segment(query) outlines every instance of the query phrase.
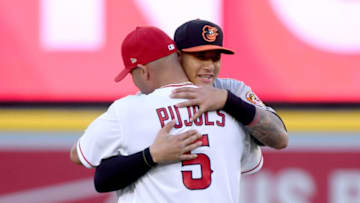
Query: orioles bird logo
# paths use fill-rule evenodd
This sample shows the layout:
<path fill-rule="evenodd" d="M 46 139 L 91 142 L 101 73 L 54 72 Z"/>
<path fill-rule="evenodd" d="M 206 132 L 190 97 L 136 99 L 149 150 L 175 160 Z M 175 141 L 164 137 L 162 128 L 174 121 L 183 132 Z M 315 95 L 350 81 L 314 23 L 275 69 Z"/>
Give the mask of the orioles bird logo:
<path fill-rule="evenodd" d="M 218 29 L 216 27 L 208 26 L 210 25 L 205 25 L 202 30 L 203 31 L 202 34 L 204 40 L 208 42 L 213 42 L 216 40 L 218 33 Z"/>
<path fill-rule="evenodd" d="M 246 95 L 247 100 L 252 103 L 259 106 L 264 106 L 263 102 L 254 94 L 251 92 L 247 92 Z"/>

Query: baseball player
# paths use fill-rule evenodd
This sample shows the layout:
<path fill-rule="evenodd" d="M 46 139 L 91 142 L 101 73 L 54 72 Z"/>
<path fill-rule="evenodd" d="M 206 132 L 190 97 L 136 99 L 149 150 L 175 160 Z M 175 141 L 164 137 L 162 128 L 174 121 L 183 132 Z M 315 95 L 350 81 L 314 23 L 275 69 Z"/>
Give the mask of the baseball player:
<path fill-rule="evenodd" d="M 217 111 L 205 112 L 196 119 L 191 119 L 198 110 L 195 106 L 184 108 L 179 108 L 175 105 L 184 99 L 173 99 L 169 96 L 175 89 L 183 87 L 191 87 L 196 88 L 187 78 L 177 59 L 176 48 L 173 41 L 159 29 L 152 27 L 139 27 L 126 37 L 122 45 L 122 52 L 125 69 L 118 75 L 117 80 L 122 80 L 130 71 L 134 82 L 144 94 L 125 97 L 114 102 L 107 111 L 91 123 L 76 145 L 81 163 L 89 168 L 99 166 L 101 161 L 119 155 L 139 154 L 145 164 L 153 169 L 141 177 L 132 185 L 124 189 L 119 196 L 119 202 L 190 202 L 194 201 L 215 202 L 238 202 L 241 176 L 241 172 L 254 172 L 260 169 L 262 165 L 261 151 L 254 150 L 250 146 L 250 137 L 242 126 L 238 124 L 236 120 L 224 111 Z M 196 129 L 202 134 L 196 136 L 197 140 L 190 136 L 183 139 L 195 146 L 191 153 L 195 155 L 193 159 L 175 163 L 156 165 L 155 153 L 149 147 L 154 141 L 157 132 L 172 121 L 174 126 L 173 133 L 178 134 L 190 129 Z M 244 103 L 242 107 L 244 111 L 250 109 L 252 105 Z"/>
<path fill-rule="evenodd" d="M 215 79 L 220 69 L 220 53 L 233 54 L 231 50 L 227 49 L 222 46 L 222 31 L 220 27 L 213 23 L 201 20 L 194 20 L 186 23 L 179 27 L 175 33 L 175 41 L 177 46 L 181 49 L 180 56 L 183 67 L 189 79 L 197 85 L 204 86 L 200 88 L 183 87 L 175 89 L 171 96 L 174 98 L 182 98 L 189 99 L 184 102 L 176 105 L 179 107 L 194 105 L 199 105 L 200 109 L 194 114 L 192 119 L 195 119 L 205 111 L 221 109 L 232 115 L 239 121 L 241 125 L 255 137 L 258 144 L 262 145 L 264 144 L 276 149 L 281 149 L 287 147 L 287 137 L 286 130 L 279 116 L 277 116 L 274 110 L 265 106 L 251 90 L 251 88 L 247 86 L 242 82 L 231 79 Z M 95 177 L 95 186 L 99 192 L 105 192 L 117 190 L 126 187 L 151 169 L 148 167 L 139 167 L 143 161 L 134 155 L 125 156 L 119 156 L 104 160 L 96 170 Z M 161 142 L 160 148 L 156 141 L 152 146 L 155 149 L 163 149 L 155 156 L 166 157 L 166 161 L 174 161 L 183 160 L 183 152 L 179 150 L 174 153 L 174 149 L 181 149 L 175 146 L 174 142 Z M 159 132 L 163 136 L 169 138 L 168 133 L 172 126 L 169 122 L 167 128 Z M 260 148 L 251 141 L 251 146 L 253 151 L 260 151 Z M 137 173 L 129 173 L 126 171 L 133 171 L 136 169 Z M 161 163 L 167 162 L 155 157 Z M 215 37 L 209 37 L 205 34 L 215 35 Z M 254 119 L 254 108 L 256 112 L 256 119 Z M 247 105 L 252 103 L 252 107 Z M 160 141 L 162 136 L 158 136 Z"/>
<path fill-rule="evenodd" d="M 173 97 L 182 97 L 190 100 L 178 105 L 179 107 L 194 104 L 200 105 L 200 110 L 192 117 L 196 119 L 200 112 L 222 108 L 237 117 L 244 114 L 239 107 L 243 106 L 241 100 L 254 104 L 256 108 L 257 119 L 253 120 L 251 124 L 247 124 L 248 121 L 240 123 L 249 131 L 259 139 L 260 137 L 262 143 L 274 148 L 279 149 L 286 147 L 287 143 L 287 138 L 286 131 L 283 124 L 279 118 L 271 108 L 265 106 L 256 96 L 249 87 L 242 82 L 230 79 L 216 79 L 213 85 L 218 88 L 230 90 L 227 97 L 224 98 L 224 90 L 207 87 L 201 88 L 177 88 L 173 93 Z M 176 43 L 178 47 L 187 47 L 181 53 L 182 63 L 186 72 L 188 73 L 188 77 L 198 85 L 204 85 L 194 77 L 191 77 L 191 70 L 197 68 L 188 64 L 205 63 L 207 67 L 208 59 L 215 58 L 212 63 L 217 64 L 220 59 L 220 53 L 233 54 L 231 50 L 222 47 L 222 31 L 220 27 L 208 21 L 194 20 L 186 23 L 179 27 L 175 34 Z M 138 153 L 127 156 L 119 156 L 104 160 L 96 170 L 95 177 L 95 183 L 96 189 L 100 192 L 105 192 L 117 190 L 126 187 L 151 169 L 143 164 Z M 169 131 L 175 125 L 170 121 L 166 127 L 159 132 L 157 138 L 151 147 L 158 153 L 152 153 L 158 163 L 162 163 L 193 159 L 195 155 L 183 153 L 191 150 L 195 147 L 185 143 L 180 139 L 175 139 L 175 136 L 169 136 Z M 204 39 L 204 27 L 211 28 L 209 33 L 215 33 L 219 37 L 213 42 Z M 253 151 L 261 151 L 251 140 L 251 146 Z M 178 135 L 181 136 L 189 136 L 187 132 Z M 191 44 L 184 45 L 184 42 L 195 42 Z M 251 115 L 244 113 L 249 117 L 251 122 Z M 189 32 L 186 28 L 194 29 Z M 194 33 L 192 36 L 186 33 Z M 203 37 L 199 39 L 196 35 Z M 72 150 L 76 155 L 76 150 Z M 133 170 L 133 174 L 128 172 Z M 186 38 L 186 40 L 180 40 Z M 224 105 L 226 99 L 226 105 Z"/>
<path fill-rule="evenodd" d="M 233 116 L 250 131 L 250 134 L 263 144 L 276 149 L 282 149 L 286 147 L 288 142 L 288 137 L 286 131 L 285 126 L 280 118 L 272 108 L 266 107 L 263 103 L 249 87 L 243 82 L 232 79 L 226 79 L 216 78 L 220 70 L 221 54 L 233 54 L 233 51 L 223 47 L 223 33 L 221 27 L 211 22 L 203 20 L 198 19 L 187 22 L 178 27 L 175 32 L 174 39 L 179 50 L 181 63 L 188 78 L 195 84 L 205 88 L 179 88 L 173 91 L 173 98 L 183 98 L 188 100 L 177 105 L 180 107 L 191 105 L 199 105 L 200 109 L 194 116 L 194 118 L 206 111 L 222 109 Z M 254 105 L 256 114 L 255 119 L 253 119 L 251 111 L 245 111 L 241 108 L 242 100 Z"/>

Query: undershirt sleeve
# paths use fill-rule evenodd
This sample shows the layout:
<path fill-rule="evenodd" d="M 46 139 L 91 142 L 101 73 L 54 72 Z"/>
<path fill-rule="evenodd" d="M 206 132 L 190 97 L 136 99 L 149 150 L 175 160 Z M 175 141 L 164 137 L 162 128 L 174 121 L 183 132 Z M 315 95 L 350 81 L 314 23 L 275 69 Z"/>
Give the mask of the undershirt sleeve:
<path fill-rule="evenodd" d="M 115 156 L 102 160 L 100 165 L 96 169 L 94 179 L 95 188 L 97 192 L 109 192 L 119 190 L 124 188 L 129 185 L 133 183 L 149 171 L 151 167 L 157 165 L 153 161 L 148 147 L 144 150 L 131 155 L 126 156 L 120 155 Z"/>

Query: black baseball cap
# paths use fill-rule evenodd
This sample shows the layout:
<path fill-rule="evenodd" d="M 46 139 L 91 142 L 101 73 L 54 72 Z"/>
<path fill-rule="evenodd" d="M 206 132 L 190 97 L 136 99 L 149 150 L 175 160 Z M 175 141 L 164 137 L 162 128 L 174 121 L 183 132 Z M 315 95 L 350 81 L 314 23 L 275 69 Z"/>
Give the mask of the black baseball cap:
<path fill-rule="evenodd" d="M 223 33 L 221 28 L 217 25 L 211 22 L 203 20 L 198 19 L 192 20 L 185 23 L 176 29 L 174 36 L 174 40 L 178 49 L 184 52 L 197 52 L 213 50 L 218 50 L 225 54 L 234 54 L 234 51 L 223 47 Z"/>

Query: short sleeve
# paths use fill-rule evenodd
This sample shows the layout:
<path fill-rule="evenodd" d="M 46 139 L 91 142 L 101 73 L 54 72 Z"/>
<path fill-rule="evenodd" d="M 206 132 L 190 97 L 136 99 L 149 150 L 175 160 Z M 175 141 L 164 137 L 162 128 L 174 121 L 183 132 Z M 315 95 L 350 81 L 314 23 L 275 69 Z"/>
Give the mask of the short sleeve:
<path fill-rule="evenodd" d="M 231 91 L 233 94 L 241 98 L 242 100 L 254 105 L 259 108 L 275 113 L 276 113 L 274 109 L 265 105 L 256 94 L 252 91 L 250 87 L 245 84 L 244 82 L 228 78 L 217 78 L 214 83 L 214 87 Z"/>
<path fill-rule="evenodd" d="M 245 134 L 244 141 L 244 148 L 243 155 L 241 161 L 241 172 L 243 175 L 247 175 L 255 173 L 261 169 L 263 164 L 263 159 L 262 152 L 260 146 L 256 144 L 254 140 L 249 134 Z"/>
<path fill-rule="evenodd" d="M 95 167 L 99 165 L 102 159 L 103 159 L 119 154 L 119 150 L 123 145 L 123 139 L 121 131 L 121 122 L 119 122 L 118 117 L 116 113 L 116 108 L 113 103 L 107 111 L 93 121 L 88 127 L 85 131 L 82 137 L 80 137 L 77 143 L 77 150 L 78 156 L 80 160 L 83 165 L 89 168 Z"/>

